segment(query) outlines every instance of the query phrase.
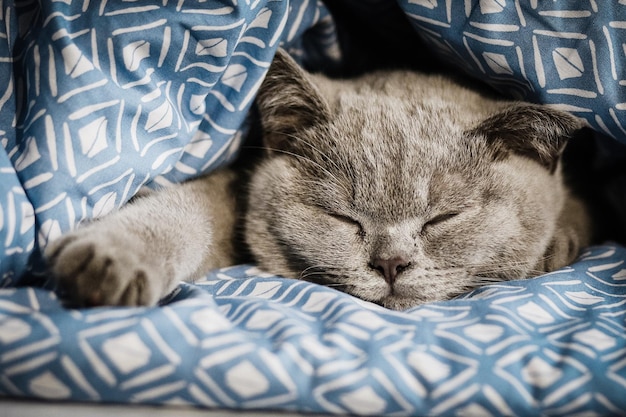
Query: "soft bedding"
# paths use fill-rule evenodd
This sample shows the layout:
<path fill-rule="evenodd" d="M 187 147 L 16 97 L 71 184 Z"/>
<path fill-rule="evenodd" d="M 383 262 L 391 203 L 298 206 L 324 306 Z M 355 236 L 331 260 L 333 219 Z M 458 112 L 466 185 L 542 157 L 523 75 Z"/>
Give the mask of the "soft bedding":
<path fill-rule="evenodd" d="M 14 397 L 79 401 L 195 405 L 204 407 L 274 409 L 365 415 L 621 415 L 626 409 L 626 265 L 626 249 L 613 243 L 586 249 L 572 266 L 538 278 L 488 286 L 455 300 L 426 305 L 403 312 L 389 311 L 315 284 L 268 276 L 250 264 L 213 272 L 199 284 L 183 284 L 157 308 L 65 309 L 47 285 L 40 253 L 46 242 L 84 221 L 123 205 L 142 185 L 161 186 L 207 172 L 231 161 L 248 129 L 246 119 L 256 91 L 277 47 L 282 44 L 306 65 L 322 68 L 341 62 L 333 21 L 322 2 L 255 0 L 158 3 L 115 1 L 85 2 L 67 1 L 5 3 L 0 12 L 0 141 L 0 242 L 0 395 Z M 626 143 L 623 68 L 626 23 L 619 19 L 626 6 L 613 2 L 540 2 L 400 0 L 398 4 L 417 32 L 445 59 L 510 95 L 553 104 L 586 118 L 595 131 Z M 344 2 L 351 7 L 374 8 L 377 2 Z"/>

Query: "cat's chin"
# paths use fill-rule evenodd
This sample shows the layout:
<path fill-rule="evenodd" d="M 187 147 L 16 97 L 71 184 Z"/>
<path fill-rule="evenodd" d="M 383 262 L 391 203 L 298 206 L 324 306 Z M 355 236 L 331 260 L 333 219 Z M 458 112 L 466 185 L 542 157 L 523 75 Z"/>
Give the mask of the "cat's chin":
<path fill-rule="evenodd" d="M 386 294 L 379 296 L 375 296 L 372 294 L 365 295 L 361 293 L 355 293 L 349 290 L 347 292 L 355 296 L 392 310 L 405 310 L 432 301 L 439 301 L 441 300 L 427 299 L 421 297 L 417 297 L 413 294 L 409 295 L 405 293 L 390 291 L 387 287 L 387 290 L 381 290 L 381 294 L 383 292 Z"/>
<path fill-rule="evenodd" d="M 441 274 L 434 276 L 419 275 L 414 269 L 414 275 L 406 277 L 395 284 L 392 288 L 380 278 L 367 280 L 363 280 L 360 285 L 346 285 L 341 288 L 334 287 L 354 296 L 392 310 L 406 310 L 426 303 L 443 301 L 452 299 L 476 287 L 464 279 L 465 274 L 455 270 L 450 270 L 448 274 Z"/>
<path fill-rule="evenodd" d="M 377 302 L 375 303 L 391 310 L 396 310 L 400 311 L 402 310 L 406 310 L 410 308 L 415 307 L 427 301 L 417 301 L 411 298 L 391 295 L 385 297 Z"/>
<path fill-rule="evenodd" d="M 387 286 L 379 286 L 375 292 L 371 287 L 368 291 L 361 290 L 348 286 L 343 291 L 391 310 L 405 310 L 419 306 L 427 303 L 444 301 L 456 298 L 460 295 L 465 293 L 471 289 L 470 287 L 457 286 L 444 289 L 440 291 L 424 291 L 424 288 L 416 288 L 406 285 L 402 285 L 392 290 Z"/>

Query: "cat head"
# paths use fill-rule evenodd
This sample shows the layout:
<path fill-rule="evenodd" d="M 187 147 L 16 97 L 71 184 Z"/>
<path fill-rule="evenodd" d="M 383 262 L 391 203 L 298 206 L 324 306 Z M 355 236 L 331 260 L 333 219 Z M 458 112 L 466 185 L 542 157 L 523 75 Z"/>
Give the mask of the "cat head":
<path fill-rule="evenodd" d="M 334 81 L 305 73 L 284 53 L 279 51 L 257 98 L 268 156 L 252 177 L 245 236 L 260 266 L 273 273 L 325 284 L 390 308 L 403 309 L 424 302 L 450 298 L 487 281 L 522 278 L 542 271 L 535 270 L 551 241 L 565 195 L 558 163 L 568 136 L 581 127 L 577 119 L 565 113 L 532 104 L 495 102 L 442 78 L 403 72 L 381 73 L 358 80 Z"/>

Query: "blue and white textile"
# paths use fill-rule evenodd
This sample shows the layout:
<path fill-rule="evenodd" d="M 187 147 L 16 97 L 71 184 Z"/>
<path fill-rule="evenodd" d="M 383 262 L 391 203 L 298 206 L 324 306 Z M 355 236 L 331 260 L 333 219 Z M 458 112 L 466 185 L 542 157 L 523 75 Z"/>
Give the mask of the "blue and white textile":
<path fill-rule="evenodd" d="M 626 73 L 624 64 L 626 57 L 626 4 L 622 2 L 601 2 L 590 0 L 571 2 L 530 0 L 526 1 L 485 0 L 473 1 L 404 0 L 399 2 L 413 24 L 440 55 L 472 75 L 488 83 L 511 97 L 543 103 L 548 103 L 586 119 L 593 128 L 626 143 Z"/>
<path fill-rule="evenodd" d="M 0 111 L 4 151 L 1 162 L 3 211 L 0 215 L 0 240 L 5 242 L 0 272 L 5 285 L 15 283 L 25 271 L 29 254 L 36 256 L 38 248 L 45 246 L 47 240 L 69 230 L 82 220 L 104 214 L 128 201 L 141 186 L 182 180 L 216 168 L 230 160 L 242 139 L 242 127 L 257 90 L 281 41 L 287 46 L 297 46 L 303 32 L 327 15 L 319 2 L 302 0 L 289 2 L 265 0 L 252 2 L 185 2 L 143 5 L 122 1 L 103 1 L 88 7 L 82 2 L 45 2 L 34 13 L 32 3 L 6 10 L 7 27 L 27 31 L 16 39 L 13 33 L 6 35 L 3 44 L 8 63 L 15 58 L 14 73 L 8 67 L 2 80 L 5 93 Z"/>
<path fill-rule="evenodd" d="M 373 306 L 345 294 L 310 283 L 264 276 L 250 266 L 241 266 L 215 273 L 198 286 L 186 285 L 160 308 L 105 308 L 65 311 L 50 292 L 34 288 L 0 290 L 0 392 L 6 395 L 31 396 L 45 399 L 166 404 L 192 404 L 210 407 L 243 408 L 266 408 L 364 415 L 472 415 L 571 416 L 593 411 L 599 415 L 617 415 L 626 409 L 626 333 L 623 329 L 626 299 L 626 249 L 613 247 L 599 247 L 588 250 L 574 266 L 541 278 L 486 287 L 463 299 L 427 305 L 400 313 Z"/>
<path fill-rule="evenodd" d="M 40 250 L 50 238 L 72 229 L 78 222 L 107 212 L 125 203 L 141 186 L 175 183 L 230 162 L 245 132 L 246 114 L 279 43 L 303 60 L 338 58 L 333 22 L 320 0 L 260 0 L 151 2 L 47 0 L 1 3 L 0 18 L 0 327 L 0 395 L 54 400 L 192 405 L 236 409 L 278 409 L 335 414 L 445 416 L 625 415 L 626 403 L 626 248 L 609 244 L 586 249 L 572 266 L 539 278 L 488 286 L 455 300 L 426 305 L 403 312 L 392 312 L 318 285 L 268 276 L 249 264 L 214 272 L 197 285 L 183 284 L 158 307 L 66 310 L 53 293 L 40 286 L 26 286 L 41 271 Z M 443 57 L 513 96 L 556 104 L 585 118 L 599 131 L 626 143 L 624 48 L 626 33 L 622 2 L 551 2 L 488 0 L 398 0 L 413 26 Z"/>

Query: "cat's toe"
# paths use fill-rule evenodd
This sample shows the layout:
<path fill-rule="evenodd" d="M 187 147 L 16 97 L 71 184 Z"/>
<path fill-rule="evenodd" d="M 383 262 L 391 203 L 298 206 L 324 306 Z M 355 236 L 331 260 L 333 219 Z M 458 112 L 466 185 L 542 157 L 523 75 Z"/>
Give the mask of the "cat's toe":
<path fill-rule="evenodd" d="M 155 304 L 158 300 L 158 295 L 155 294 L 149 283 L 149 272 L 142 269 L 138 269 L 131 272 L 133 276 L 131 280 L 128 281 L 126 286 L 120 294 L 117 304 L 127 306 L 147 306 Z"/>
<path fill-rule="evenodd" d="M 70 236 L 50 248 L 49 260 L 51 271 L 58 284 L 61 295 L 70 305 L 83 307 L 104 306 L 142 306 L 155 305 L 161 292 L 155 287 L 161 280 L 155 267 L 142 262 L 141 255 L 116 242 L 110 241 L 100 236 L 98 242 L 86 236 Z"/>

